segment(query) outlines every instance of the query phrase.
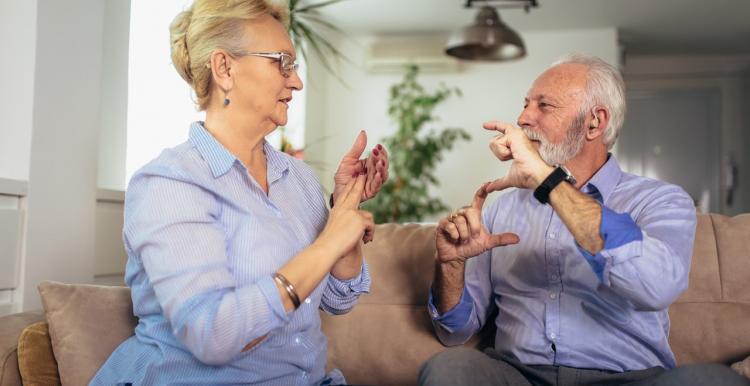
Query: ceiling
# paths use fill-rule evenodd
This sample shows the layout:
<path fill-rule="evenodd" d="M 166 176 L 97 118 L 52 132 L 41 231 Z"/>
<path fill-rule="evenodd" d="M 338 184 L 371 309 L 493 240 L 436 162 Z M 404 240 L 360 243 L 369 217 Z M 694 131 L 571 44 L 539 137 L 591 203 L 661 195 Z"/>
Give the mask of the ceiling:
<path fill-rule="evenodd" d="M 521 9 L 500 9 L 501 18 L 513 28 L 519 31 L 576 29 L 603 27 L 616 27 L 627 52 L 647 54 L 717 54 L 750 53 L 750 0 L 539 0 L 539 6 L 526 13 Z M 448 33 L 471 23 L 477 10 L 464 8 L 465 0 L 348 0 L 321 9 L 322 15 L 349 33 L 385 35 L 416 33 Z"/>

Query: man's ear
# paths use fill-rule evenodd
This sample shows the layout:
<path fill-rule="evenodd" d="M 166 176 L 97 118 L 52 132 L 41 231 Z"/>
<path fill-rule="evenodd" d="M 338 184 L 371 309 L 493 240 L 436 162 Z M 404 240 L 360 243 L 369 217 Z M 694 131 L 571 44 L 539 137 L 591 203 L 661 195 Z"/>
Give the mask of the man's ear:
<path fill-rule="evenodd" d="M 601 106 L 593 107 L 589 116 L 589 122 L 588 129 L 586 133 L 587 139 L 592 140 L 603 135 L 608 125 L 609 121 L 609 111 L 605 108 Z"/>
<path fill-rule="evenodd" d="M 233 87 L 233 73 L 232 69 L 233 61 L 231 56 L 223 50 L 219 49 L 211 53 L 209 64 L 211 68 L 213 81 L 218 86 L 227 93 Z"/>

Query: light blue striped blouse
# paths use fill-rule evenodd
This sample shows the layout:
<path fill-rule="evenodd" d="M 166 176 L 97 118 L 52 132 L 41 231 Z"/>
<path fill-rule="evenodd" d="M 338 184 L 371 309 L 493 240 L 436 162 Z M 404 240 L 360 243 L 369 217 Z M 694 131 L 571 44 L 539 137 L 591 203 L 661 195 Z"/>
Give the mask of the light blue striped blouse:
<path fill-rule="evenodd" d="M 269 194 L 265 193 L 242 164 L 207 131 L 199 121 L 191 125 L 189 141 L 163 153 L 136 173 L 129 184 L 125 204 L 124 240 L 128 255 L 125 281 L 131 289 L 135 315 L 140 319 L 134 335 L 119 346 L 91 381 L 92 385 L 234 384 L 303 385 L 345 383 L 338 369 L 325 374 L 327 342 L 320 328 L 319 308 L 337 314 L 349 311 L 360 294 L 369 290 L 370 280 L 366 264 L 357 278 L 342 282 L 329 274 L 297 311 L 286 312 L 271 274 L 315 240 L 327 221 L 328 212 L 320 185 L 309 167 L 264 143 L 268 166 Z M 249 351 L 241 352 L 247 343 L 267 334 L 267 338 Z"/>
<path fill-rule="evenodd" d="M 429 306 L 439 338 L 448 345 L 464 342 L 487 322 L 496 324 L 495 349 L 528 365 L 551 365 L 615 371 L 639 370 L 657 366 L 673 369 L 676 361 L 668 343 L 669 321 L 667 308 L 687 287 L 696 223 L 695 209 L 690 196 L 677 186 L 623 172 L 612 155 L 582 190 L 602 203 L 601 235 L 605 242 L 603 250 L 594 256 L 582 249 L 551 206 L 542 204 L 534 198 L 531 190 L 517 189 L 502 196 L 483 211 L 484 224 L 491 233 L 515 232 L 521 240 L 517 245 L 496 248 L 468 260 L 466 267 L 466 283 L 460 304 L 440 316 L 431 300 Z M 496 320 L 488 320 L 494 309 L 498 311 Z"/>

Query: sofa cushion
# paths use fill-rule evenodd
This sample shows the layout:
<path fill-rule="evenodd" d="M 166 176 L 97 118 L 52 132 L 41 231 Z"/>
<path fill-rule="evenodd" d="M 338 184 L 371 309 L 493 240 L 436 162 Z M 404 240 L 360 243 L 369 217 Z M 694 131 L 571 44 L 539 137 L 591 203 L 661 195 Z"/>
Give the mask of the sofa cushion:
<path fill-rule="evenodd" d="M 19 339 L 17 352 L 19 370 L 24 386 L 34 386 L 57 385 L 61 385 L 57 364 L 53 352 L 48 330 L 48 323 L 41 321 L 31 325 L 24 329 Z"/>
<path fill-rule="evenodd" d="M 130 293 L 128 287 L 110 287 L 90 285 L 72 285 L 54 282 L 43 282 L 38 287 L 47 318 L 53 351 L 58 363 L 61 382 L 66 385 L 86 385 L 116 347 L 127 338 L 133 335 L 137 320 L 133 315 Z"/>

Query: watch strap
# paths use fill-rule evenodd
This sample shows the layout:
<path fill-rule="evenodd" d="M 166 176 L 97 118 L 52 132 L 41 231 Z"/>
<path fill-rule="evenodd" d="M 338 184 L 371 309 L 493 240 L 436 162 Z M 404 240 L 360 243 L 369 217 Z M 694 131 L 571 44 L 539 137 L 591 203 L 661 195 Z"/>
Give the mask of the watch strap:
<path fill-rule="evenodd" d="M 557 166 L 553 171 L 534 191 L 534 197 L 541 203 L 546 205 L 549 201 L 549 196 L 552 190 L 558 185 L 562 182 L 567 180 L 568 174 L 561 166 Z"/>

